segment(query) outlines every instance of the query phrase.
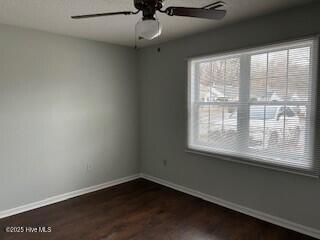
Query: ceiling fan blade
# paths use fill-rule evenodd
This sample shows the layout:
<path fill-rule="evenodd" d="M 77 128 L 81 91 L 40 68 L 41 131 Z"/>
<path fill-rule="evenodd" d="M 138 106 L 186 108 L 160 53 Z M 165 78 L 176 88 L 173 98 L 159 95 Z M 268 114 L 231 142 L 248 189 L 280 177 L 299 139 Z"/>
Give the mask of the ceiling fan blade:
<path fill-rule="evenodd" d="M 122 15 L 133 15 L 138 13 L 140 11 L 136 12 L 126 11 L 120 11 L 122 12 L 117 12 L 101 13 L 96 14 L 80 15 L 70 17 L 73 19 L 78 19 L 91 18 L 107 16 Z"/>
<path fill-rule="evenodd" d="M 205 9 L 211 10 L 213 9 L 217 9 L 224 6 L 225 4 L 225 2 L 221 1 L 217 1 L 217 2 L 210 4 L 202 8 Z"/>
<path fill-rule="evenodd" d="M 207 6 L 202 9 L 205 9 L 210 10 L 217 9 L 224 6 L 223 4 L 219 4 L 217 5 L 211 6 Z"/>
<path fill-rule="evenodd" d="M 176 7 L 170 7 L 165 10 L 165 12 L 170 16 L 177 16 L 194 17 L 198 18 L 211 19 L 218 20 L 223 18 L 226 14 L 226 10 L 209 9 L 199 8 Z"/>

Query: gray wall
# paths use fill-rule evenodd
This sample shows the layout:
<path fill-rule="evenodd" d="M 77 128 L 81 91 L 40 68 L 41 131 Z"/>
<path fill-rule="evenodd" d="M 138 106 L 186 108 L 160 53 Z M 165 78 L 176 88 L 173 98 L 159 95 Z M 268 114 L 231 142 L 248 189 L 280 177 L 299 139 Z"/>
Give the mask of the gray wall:
<path fill-rule="evenodd" d="M 37 201 L 53 196 L 138 173 L 138 109 L 136 52 L 132 49 L 41 32 L 0 25 L 0 211 Z"/>
<path fill-rule="evenodd" d="M 140 91 L 141 135 L 141 164 L 142 172 L 207 193 L 219 198 L 314 228 L 320 229 L 320 180 L 302 176 L 271 170 L 190 154 L 185 152 L 187 118 L 186 120 L 187 66 L 187 57 L 253 46 L 295 38 L 320 32 L 320 4 L 315 4 L 299 9 L 294 9 L 236 24 L 210 32 L 160 45 L 162 51 L 157 53 L 157 47 L 151 47 L 141 50 L 139 54 L 141 87 Z M 167 160 L 167 167 L 163 166 L 163 160 Z"/>

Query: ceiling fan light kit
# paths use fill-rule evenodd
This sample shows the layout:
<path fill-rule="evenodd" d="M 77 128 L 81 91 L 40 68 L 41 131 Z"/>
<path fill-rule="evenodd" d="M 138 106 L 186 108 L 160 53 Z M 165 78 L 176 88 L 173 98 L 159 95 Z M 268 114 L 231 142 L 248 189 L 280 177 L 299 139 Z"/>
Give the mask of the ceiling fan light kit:
<path fill-rule="evenodd" d="M 205 19 L 218 20 L 222 19 L 226 14 L 226 10 L 219 9 L 224 6 L 224 2 L 220 1 L 210 4 L 201 8 L 185 7 L 169 7 L 163 10 L 163 4 L 164 0 L 134 0 L 134 5 L 137 10 L 136 12 L 128 11 L 115 12 L 73 16 L 70 18 L 75 19 L 91 18 L 104 16 L 125 15 L 135 15 L 142 11 L 143 18 L 136 24 L 136 35 L 140 38 L 148 40 L 154 39 L 160 36 L 162 32 L 162 28 L 161 23 L 157 20 L 155 16 L 157 11 L 161 13 L 167 14 L 169 16 L 175 16 L 192 17 Z"/>
<path fill-rule="evenodd" d="M 146 40 L 151 40 L 156 38 L 161 35 L 162 29 L 162 27 L 160 23 L 157 19 L 145 19 L 147 20 L 142 20 L 137 23 L 136 26 L 136 32 L 137 36 Z"/>

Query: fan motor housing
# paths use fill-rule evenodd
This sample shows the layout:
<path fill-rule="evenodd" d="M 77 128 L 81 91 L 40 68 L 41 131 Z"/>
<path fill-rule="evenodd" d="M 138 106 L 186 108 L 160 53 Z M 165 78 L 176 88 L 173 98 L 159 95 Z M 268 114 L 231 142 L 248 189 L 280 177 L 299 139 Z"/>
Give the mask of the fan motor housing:
<path fill-rule="evenodd" d="M 143 12 L 143 19 L 145 20 L 150 19 L 154 19 L 154 14 L 155 16 L 156 11 L 162 9 L 163 5 L 163 0 L 134 0 L 134 4 L 137 9 Z"/>

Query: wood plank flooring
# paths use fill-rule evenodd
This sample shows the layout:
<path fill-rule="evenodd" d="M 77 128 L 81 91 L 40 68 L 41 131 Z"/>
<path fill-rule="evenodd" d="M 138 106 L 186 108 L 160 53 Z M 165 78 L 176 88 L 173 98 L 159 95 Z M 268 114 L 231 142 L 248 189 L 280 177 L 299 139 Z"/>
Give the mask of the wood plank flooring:
<path fill-rule="evenodd" d="M 28 212 L 0 220 L 0 240 L 101 240 L 161 240 L 165 239 L 176 240 L 304 240 L 314 239 L 295 232 L 273 225 L 185 194 L 142 179 L 134 181 L 72 199 Z M 51 233 L 5 233 L 4 228 L 8 226 L 29 227 L 51 227 Z"/>

